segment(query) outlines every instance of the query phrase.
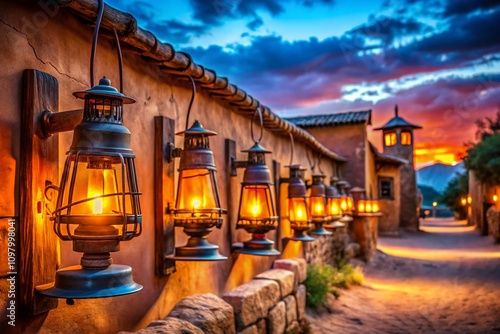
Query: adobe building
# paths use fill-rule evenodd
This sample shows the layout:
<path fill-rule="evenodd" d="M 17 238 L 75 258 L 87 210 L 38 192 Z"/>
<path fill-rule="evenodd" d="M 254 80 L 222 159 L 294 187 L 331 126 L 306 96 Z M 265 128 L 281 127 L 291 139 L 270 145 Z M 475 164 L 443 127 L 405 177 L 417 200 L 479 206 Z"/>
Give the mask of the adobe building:
<path fill-rule="evenodd" d="M 341 174 L 354 187 L 364 188 L 367 197 L 379 200 L 382 215 L 378 221 L 378 230 L 381 235 L 398 235 L 399 227 L 407 227 L 401 223 L 410 221 L 414 222 L 415 210 L 411 211 L 405 207 L 403 212 L 403 191 L 413 191 L 416 199 L 416 185 L 412 188 L 406 188 L 402 183 L 409 184 L 404 175 L 412 176 L 411 182 L 415 183 L 415 173 L 413 167 L 413 142 L 408 146 L 405 140 L 404 154 L 398 151 L 385 150 L 385 142 L 383 153 L 377 151 L 376 147 L 367 139 L 367 128 L 371 123 L 371 110 L 364 111 L 353 111 L 331 114 L 293 117 L 286 119 L 309 132 L 325 146 L 337 152 L 349 160 L 341 166 Z M 397 133 L 390 121 L 388 135 L 395 137 L 390 133 Z M 405 170 L 411 165 L 411 173 Z M 411 154 L 407 154 L 406 148 L 410 150 Z M 414 196 L 406 195 L 405 199 Z M 403 124 L 399 120 L 396 124 Z M 407 158 L 411 155 L 411 162 Z M 402 127 L 407 131 L 408 127 Z"/>
<path fill-rule="evenodd" d="M 402 227 L 412 230 L 418 230 L 419 226 L 418 211 L 418 199 L 414 161 L 414 136 L 413 131 L 423 127 L 411 123 L 399 116 L 398 107 L 396 104 L 394 117 L 382 126 L 374 129 L 382 132 L 383 136 L 383 152 L 388 155 L 408 161 L 400 167 L 400 191 L 401 195 L 400 216 L 400 223 Z"/>

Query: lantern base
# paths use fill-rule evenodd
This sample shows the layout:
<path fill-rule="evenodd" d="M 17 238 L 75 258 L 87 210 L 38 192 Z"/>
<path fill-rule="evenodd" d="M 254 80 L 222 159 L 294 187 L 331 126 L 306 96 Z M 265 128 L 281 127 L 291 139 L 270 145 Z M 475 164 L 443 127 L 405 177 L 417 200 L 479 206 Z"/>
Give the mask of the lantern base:
<path fill-rule="evenodd" d="M 105 269 L 97 270 L 84 269 L 78 265 L 61 269 L 56 272 L 55 282 L 43 285 L 37 286 L 36 290 L 43 295 L 55 298 L 78 299 L 101 298 L 118 296 L 130 294 L 140 291 L 143 286 L 134 282 L 133 280 L 131 267 L 124 265 L 111 265 Z"/>
<path fill-rule="evenodd" d="M 251 239 L 247 241 L 243 242 L 243 247 L 235 250 L 236 252 L 244 254 L 266 256 L 276 256 L 281 254 L 280 252 L 273 248 L 274 242 L 265 238 L 265 234 L 253 234 Z"/>
<path fill-rule="evenodd" d="M 294 230 L 294 233 L 292 237 L 288 238 L 290 240 L 306 242 L 311 242 L 316 240 L 317 239 L 307 234 L 307 230 Z"/>
<path fill-rule="evenodd" d="M 209 243 L 206 237 L 190 237 L 186 245 L 181 247 L 176 247 L 174 256 L 170 256 L 167 258 L 177 261 L 220 261 L 225 260 L 228 258 L 220 254 L 218 250 L 218 246 Z"/>
<path fill-rule="evenodd" d="M 345 227 L 345 224 L 341 222 L 335 221 L 337 222 L 334 222 L 330 224 L 323 226 L 328 230 L 334 230 L 340 227 Z"/>
<path fill-rule="evenodd" d="M 309 233 L 313 235 L 324 236 L 329 236 L 333 235 L 333 233 L 328 231 L 323 227 L 323 223 L 315 223 L 315 228 L 309 231 Z"/>
<path fill-rule="evenodd" d="M 349 224 L 348 223 L 353 221 L 353 217 L 348 215 L 346 215 L 342 217 L 339 221 L 340 222 L 345 224 Z"/>

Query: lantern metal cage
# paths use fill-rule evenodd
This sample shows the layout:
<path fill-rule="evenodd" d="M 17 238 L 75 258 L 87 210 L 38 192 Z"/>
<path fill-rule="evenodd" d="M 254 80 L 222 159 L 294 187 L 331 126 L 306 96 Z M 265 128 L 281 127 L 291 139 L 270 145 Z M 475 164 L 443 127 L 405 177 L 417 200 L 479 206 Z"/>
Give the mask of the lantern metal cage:
<path fill-rule="evenodd" d="M 90 72 L 91 89 L 73 94 L 77 98 L 84 99 L 83 119 L 74 130 L 73 141 L 68 153 L 59 187 L 51 185 L 46 188 L 45 193 L 48 197 L 50 190 L 58 190 L 56 206 L 51 218 L 54 222 L 54 231 L 63 240 L 71 240 L 73 244 L 73 251 L 82 252 L 81 266 L 72 266 L 58 270 L 56 274 L 55 282 L 35 287 L 37 291 L 48 297 L 72 299 L 79 298 L 99 298 L 123 295 L 138 292 L 143 287 L 133 281 L 132 270 L 129 266 L 112 264 L 110 252 L 120 251 L 120 241 L 128 241 L 142 233 L 142 217 L 133 152 L 130 145 L 131 133 L 123 124 L 123 104 L 131 104 L 136 100 L 121 93 L 123 87 L 121 50 L 117 33 L 114 30 L 118 54 L 120 73 L 120 91 L 111 86 L 111 81 L 104 77 L 94 87 L 94 61 L 100 25 L 104 11 L 104 1 L 99 0 L 98 13 L 92 45 Z"/>
<path fill-rule="evenodd" d="M 265 234 L 271 230 L 276 229 L 278 220 L 275 209 L 274 197 L 271 189 L 272 185 L 270 172 L 265 161 L 265 155 L 272 152 L 265 149 L 256 141 L 252 147 L 241 152 L 248 153 L 247 163 L 242 183 L 238 216 L 237 229 L 244 229 L 253 236 L 250 240 L 243 242 L 243 248 L 237 250 L 238 252 L 247 254 L 268 256 L 275 255 L 281 254 L 273 248 L 274 243 L 265 238 Z"/>
<path fill-rule="evenodd" d="M 307 234 L 307 233 L 312 227 L 309 216 L 307 201 L 307 191 L 306 186 L 302 178 L 303 169 L 301 169 L 300 165 L 289 165 L 288 194 L 288 217 L 290 222 L 290 226 L 293 231 L 294 235 L 288 239 L 292 240 L 306 242 L 310 242 L 316 240 L 315 238 Z"/>
<path fill-rule="evenodd" d="M 309 208 L 310 218 L 315 227 L 309 233 L 322 236 L 332 235 L 332 233 L 326 230 L 323 226 L 325 223 L 329 221 L 328 213 L 326 211 L 326 191 L 324 181 L 325 175 L 321 174 L 317 174 L 312 176 L 312 183 L 310 187 L 309 202 Z"/>
<path fill-rule="evenodd" d="M 128 241 L 142 233 L 142 218 L 134 159 L 135 157 L 130 146 L 130 131 L 123 125 L 122 104 L 134 104 L 135 100 L 122 94 L 104 76 L 98 85 L 86 91 L 73 93 L 76 97 L 85 99 L 83 120 L 75 129 L 72 143 L 67 156 L 59 187 L 47 186 L 46 193 L 51 189 L 58 191 L 56 207 L 53 212 L 54 230 L 61 240 L 73 240 L 73 251 L 82 252 L 81 265 L 57 270 L 55 282 L 36 288 L 45 296 L 71 299 L 80 298 L 100 298 L 135 293 L 143 288 L 133 281 L 131 267 L 112 264 L 110 252 L 120 251 L 119 241 Z"/>
<path fill-rule="evenodd" d="M 210 147 L 209 137 L 216 135 L 215 132 L 205 129 L 200 122 L 196 120 L 191 127 L 176 134 L 184 137 L 184 146 L 180 154 L 178 187 L 175 206 L 173 210 L 175 226 L 184 228 L 184 232 L 189 236 L 187 244 L 181 247 L 176 247 L 174 256 L 169 258 L 184 261 L 215 261 L 228 259 L 219 253 L 218 246 L 209 243 L 206 236 L 212 231 L 213 227 L 221 228 L 223 220 L 222 215 L 227 211 L 221 208 L 218 187 L 216 179 L 216 168 L 212 151 Z"/>

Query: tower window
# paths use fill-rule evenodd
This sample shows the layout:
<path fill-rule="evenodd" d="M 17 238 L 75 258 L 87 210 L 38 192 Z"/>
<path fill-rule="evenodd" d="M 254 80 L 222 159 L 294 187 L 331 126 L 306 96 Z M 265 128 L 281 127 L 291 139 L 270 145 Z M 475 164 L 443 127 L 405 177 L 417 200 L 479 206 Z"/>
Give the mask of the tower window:
<path fill-rule="evenodd" d="M 386 199 L 394 199 L 394 179 L 391 177 L 379 177 L 379 198 Z"/>
<path fill-rule="evenodd" d="M 390 132 L 392 133 L 386 133 L 384 136 L 385 147 L 386 146 L 392 146 L 396 145 L 397 141 L 397 136 L 395 132 Z"/>
<path fill-rule="evenodd" d="M 405 131 L 401 133 L 401 144 L 404 145 L 411 145 L 412 143 L 412 137 L 411 132 Z"/>

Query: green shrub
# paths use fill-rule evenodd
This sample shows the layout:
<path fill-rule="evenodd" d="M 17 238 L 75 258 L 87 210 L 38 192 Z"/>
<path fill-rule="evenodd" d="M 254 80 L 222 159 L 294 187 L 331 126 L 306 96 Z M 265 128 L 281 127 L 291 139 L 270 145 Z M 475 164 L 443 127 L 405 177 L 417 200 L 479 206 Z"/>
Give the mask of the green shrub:
<path fill-rule="evenodd" d="M 345 262 L 341 262 L 337 271 L 336 272 L 332 281 L 332 285 L 336 287 L 344 288 L 348 288 L 354 285 L 362 285 L 364 278 L 363 273 L 359 267 L 354 268 L 351 264 L 345 264 Z"/>
<path fill-rule="evenodd" d="M 358 285 L 362 284 L 364 278 L 360 268 L 354 268 L 352 265 L 341 262 L 338 269 L 328 265 L 312 265 L 307 268 L 307 277 L 305 284 L 307 292 L 306 295 L 306 301 L 308 306 L 313 307 L 317 307 L 324 304 L 329 293 L 333 294 L 337 299 L 340 295 L 340 291 L 336 288 L 348 288 L 354 285 Z"/>
<path fill-rule="evenodd" d="M 483 183 L 494 185 L 500 184 L 500 135 L 498 133 L 487 137 L 473 147 L 467 150 L 467 155 L 464 160 L 466 168 L 473 171 L 477 179 Z"/>
<path fill-rule="evenodd" d="M 306 290 L 306 301 L 307 305 L 313 307 L 317 307 L 321 305 L 326 301 L 328 293 L 332 292 L 331 291 L 331 283 L 335 274 L 335 270 L 331 266 L 327 265 L 312 265 L 307 268 L 307 278 L 305 282 Z"/>

